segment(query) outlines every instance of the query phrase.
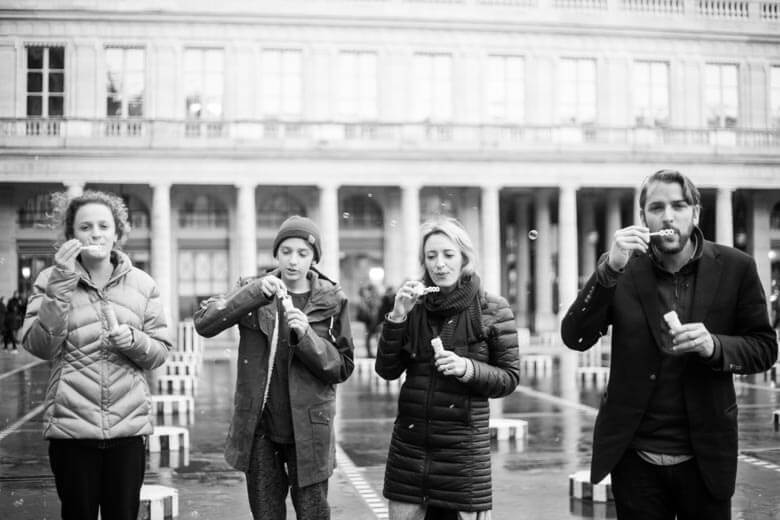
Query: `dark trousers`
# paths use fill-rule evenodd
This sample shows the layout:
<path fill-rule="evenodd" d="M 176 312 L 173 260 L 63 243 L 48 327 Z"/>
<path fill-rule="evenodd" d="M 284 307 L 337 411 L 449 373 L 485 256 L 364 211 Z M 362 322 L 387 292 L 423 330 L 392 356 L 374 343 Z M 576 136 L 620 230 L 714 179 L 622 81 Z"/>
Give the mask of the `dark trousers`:
<path fill-rule="evenodd" d="M 286 520 L 286 497 L 289 489 L 298 520 L 329 520 L 330 510 L 327 500 L 328 480 L 303 487 L 298 486 L 295 445 L 275 443 L 264 436 L 258 435 L 254 440 L 249 469 L 246 473 L 248 498 L 254 520 Z"/>
<path fill-rule="evenodd" d="M 49 456 L 51 468 L 54 474 L 57 492 L 61 503 L 62 520 L 96 520 L 100 509 L 101 520 L 137 520 L 140 503 L 140 490 L 143 483 L 145 470 L 145 448 L 142 436 L 107 440 L 51 439 L 49 446 Z"/>
<path fill-rule="evenodd" d="M 615 500 L 617 518 L 623 520 L 701 520 L 729 520 L 731 516 L 731 500 L 716 500 L 706 488 L 695 459 L 672 466 L 658 466 L 645 461 L 633 450 L 629 449 L 611 473 L 612 489 Z"/>

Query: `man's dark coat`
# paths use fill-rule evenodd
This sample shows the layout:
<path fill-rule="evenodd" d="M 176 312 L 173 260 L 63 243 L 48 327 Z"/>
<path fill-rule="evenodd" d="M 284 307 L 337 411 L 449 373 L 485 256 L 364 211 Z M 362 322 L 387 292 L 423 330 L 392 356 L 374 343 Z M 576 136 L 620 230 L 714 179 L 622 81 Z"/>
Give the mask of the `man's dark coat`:
<path fill-rule="evenodd" d="M 752 257 L 732 248 L 705 241 L 696 276 L 691 322 L 702 322 L 722 348 L 722 362 L 716 366 L 695 354 L 686 354 L 682 381 L 682 396 L 686 406 L 692 448 L 706 486 L 715 498 L 726 499 L 733 495 L 736 481 L 738 439 L 737 406 L 732 374 L 748 374 L 768 370 L 777 359 L 777 340 L 769 321 L 766 298 Z M 654 269 L 650 255 L 637 253 L 631 258 L 615 287 L 605 287 L 598 283 L 596 273 L 590 278 L 563 319 L 561 333 L 564 342 L 569 348 L 580 351 L 588 350 L 612 326 L 612 341 L 609 384 L 603 396 L 595 426 L 591 473 L 593 483 L 602 480 L 616 465 L 630 445 L 655 388 L 662 355 L 662 314 L 670 309 L 660 309 Z"/>

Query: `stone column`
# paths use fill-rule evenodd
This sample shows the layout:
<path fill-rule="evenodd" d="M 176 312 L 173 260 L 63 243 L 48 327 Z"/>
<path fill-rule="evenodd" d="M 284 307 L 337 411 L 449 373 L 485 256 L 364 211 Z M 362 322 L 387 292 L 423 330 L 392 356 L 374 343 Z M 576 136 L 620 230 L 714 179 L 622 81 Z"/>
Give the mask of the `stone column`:
<path fill-rule="evenodd" d="M 605 250 L 608 250 L 613 240 L 615 232 L 622 228 L 621 210 L 620 203 L 620 193 L 614 190 L 610 190 L 607 194 L 606 209 L 606 214 L 605 245 Z"/>
<path fill-rule="evenodd" d="M 535 241 L 535 271 L 534 275 L 535 299 L 535 333 L 554 330 L 556 317 L 553 313 L 552 284 L 553 275 L 552 264 L 552 231 L 549 206 L 550 192 L 545 189 L 536 192 L 535 203 L 535 224 L 537 231 L 537 237 Z"/>
<path fill-rule="evenodd" d="M 582 220 L 581 233 L 579 240 L 581 247 L 582 255 L 579 273 L 586 278 L 590 276 L 595 270 L 596 258 L 596 247 L 598 236 L 598 232 L 595 221 L 595 203 L 592 195 L 586 195 L 580 199 Z"/>
<path fill-rule="evenodd" d="M 634 191 L 634 202 L 632 208 L 632 214 L 634 221 L 633 223 L 636 225 L 640 225 L 642 222 L 639 203 L 640 203 L 641 188 L 636 188 Z"/>
<path fill-rule="evenodd" d="M 516 199 L 515 208 L 515 216 L 516 238 L 517 245 L 515 267 L 516 265 L 516 290 L 517 294 L 516 315 L 516 319 L 518 327 L 525 328 L 529 327 L 528 310 L 528 299 L 530 275 L 530 252 L 528 232 L 529 232 L 528 205 L 529 201 L 525 195 L 521 195 Z"/>
<path fill-rule="evenodd" d="M 234 249 L 238 251 L 239 269 L 238 277 L 257 275 L 256 211 L 255 184 L 250 182 L 238 184 L 236 219 L 238 244 Z"/>
<path fill-rule="evenodd" d="M 730 187 L 722 187 L 717 189 L 716 210 L 716 242 L 725 245 L 733 247 L 733 214 L 732 197 L 733 189 Z"/>
<path fill-rule="evenodd" d="M 385 203 L 384 220 L 384 242 L 383 263 L 385 271 L 385 285 L 390 285 L 397 288 L 404 278 L 403 269 L 404 261 L 403 254 L 403 245 L 406 241 L 403 235 L 401 210 L 400 193 L 399 189 L 388 189 Z"/>
<path fill-rule="evenodd" d="M 66 192 L 69 199 L 81 196 L 83 194 L 85 183 L 83 182 L 76 181 L 72 182 L 65 182 L 63 183 L 66 189 Z"/>
<path fill-rule="evenodd" d="M 559 205 L 559 230 L 558 279 L 559 305 L 558 314 L 562 316 L 575 299 L 578 291 L 578 259 L 577 236 L 577 202 L 576 198 L 577 188 L 571 185 L 564 185 L 560 187 Z"/>
<path fill-rule="evenodd" d="M 179 318 L 173 314 L 175 308 L 171 305 L 174 294 L 173 289 L 174 285 L 171 275 L 172 256 L 171 251 L 175 249 L 171 241 L 171 224 L 170 183 L 159 183 L 152 185 L 153 190 L 151 220 L 151 267 L 152 275 L 160 291 L 162 305 L 172 331 L 176 331 L 175 326 Z"/>
<path fill-rule="evenodd" d="M 420 187 L 417 185 L 403 185 L 401 188 L 401 229 L 403 240 L 403 279 L 419 277 L 421 275 L 418 257 L 420 217 Z"/>
<path fill-rule="evenodd" d="M 501 290 L 500 216 L 499 211 L 499 190 L 497 186 L 483 186 L 481 193 L 481 206 L 482 218 L 481 222 L 482 266 L 481 272 L 483 280 L 483 285 L 486 290 L 494 294 L 500 294 Z"/>
<path fill-rule="evenodd" d="M 339 219 L 338 196 L 338 186 L 331 184 L 325 184 L 320 186 L 320 224 L 322 235 L 322 257 L 319 263 L 319 268 L 324 274 L 337 280 L 340 279 L 340 268 Z"/>
<path fill-rule="evenodd" d="M 764 191 L 756 191 L 752 194 L 750 206 L 752 210 L 749 215 L 751 232 L 748 241 L 748 253 L 752 255 L 756 263 L 758 274 L 764 289 L 767 301 L 767 308 L 771 315 L 771 303 L 768 298 L 771 293 L 771 262 L 768 257 L 771 249 L 770 235 L 771 237 L 770 223 L 773 201 L 772 192 Z"/>

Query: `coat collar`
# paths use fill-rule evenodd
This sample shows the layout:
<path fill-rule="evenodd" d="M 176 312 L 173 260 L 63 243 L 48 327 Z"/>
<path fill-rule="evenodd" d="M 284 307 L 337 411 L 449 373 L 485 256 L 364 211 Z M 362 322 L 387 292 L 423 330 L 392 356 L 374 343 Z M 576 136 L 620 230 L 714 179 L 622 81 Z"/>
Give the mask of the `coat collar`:
<path fill-rule="evenodd" d="M 335 314 L 339 311 L 340 307 L 339 303 L 341 299 L 341 289 L 338 284 L 325 277 L 321 277 L 316 270 L 311 270 L 307 273 L 307 277 L 310 283 L 311 293 L 309 300 L 303 310 L 308 317 L 310 321 L 319 321 Z M 259 309 L 259 317 L 260 321 L 273 322 L 274 316 L 277 309 L 278 300 L 274 297 L 270 302 Z M 267 274 L 280 277 L 280 269 L 274 269 Z"/>
<path fill-rule="evenodd" d="M 121 251 L 113 250 L 110 253 L 111 262 L 114 266 L 113 271 L 105 287 L 107 288 L 113 284 L 117 280 L 129 272 L 132 267 L 132 262 L 128 255 Z M 96 288 L 90 277 L 89 273 L 79 260 L 75 265 L 75 270 L 78 274 L 82 283 L 91 287 Z"/>
<path fill-rule="evenodd" d="M 698 237 L 701 241 L 701 255 L 696 255 L 698 263 L 693 300 L 693 312 L 691 317 L 692 321 L 697 322 L 703 321 L 719 287 L 722 273 L 722 264 L 718 253 L 712 242 L 706 241 L 700 233 Z M 636 254 L 632 260 L 631 269 L 632 278 L 639 294 L 639 299 L 647 319 L 654 338 L 658 344 L 662 344 L 661 337 L 661 326 L 662 314 L 658 304 L 658 295 L 653 263 L 648 254 Z"/>

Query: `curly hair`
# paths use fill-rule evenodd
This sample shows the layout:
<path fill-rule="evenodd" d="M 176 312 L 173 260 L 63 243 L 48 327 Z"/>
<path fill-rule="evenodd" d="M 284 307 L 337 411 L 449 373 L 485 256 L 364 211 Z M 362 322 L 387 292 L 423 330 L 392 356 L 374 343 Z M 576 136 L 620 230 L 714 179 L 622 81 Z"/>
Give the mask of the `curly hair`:
<path fill-rule="evenodd" d="M 94 203 L 103 205 L 109 209 L 113 217 L 117 238 L 114 247 L 118 249 L 126 242 L 131 228 L 127 206 L 119 196 L 106 192 L 91 190 L 85 190 L 82 195 L 70 198 L 66 192 L 57 192 L 52 194 L 53 215 L 52 217 L 61 235 L 58 242 L 62 242 L 74 238 L 74 221 L 77 210 L 87 204 Z"/>

